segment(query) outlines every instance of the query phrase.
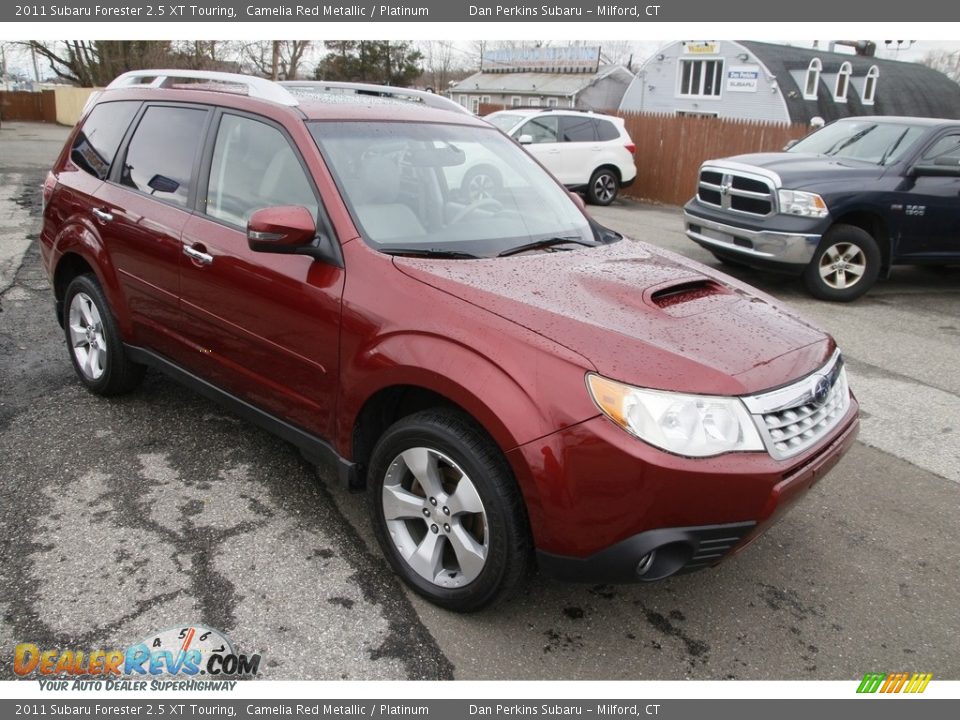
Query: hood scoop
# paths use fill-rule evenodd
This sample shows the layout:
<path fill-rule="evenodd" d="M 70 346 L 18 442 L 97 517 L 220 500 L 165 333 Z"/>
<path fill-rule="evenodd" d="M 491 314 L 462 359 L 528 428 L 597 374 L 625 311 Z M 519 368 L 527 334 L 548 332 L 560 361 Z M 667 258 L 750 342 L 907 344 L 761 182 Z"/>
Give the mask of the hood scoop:
<path fill-rule="evenodd" d="M 645 299 L 648 304 L 673 317 L 685 317 L 708 311 L 722 304 L 736 301 L 737 297 L 731 290 L 716 280 L 702 276 L 695 278 L 689 278 L 679 281 L 673 281 L 648 289 Z"/>

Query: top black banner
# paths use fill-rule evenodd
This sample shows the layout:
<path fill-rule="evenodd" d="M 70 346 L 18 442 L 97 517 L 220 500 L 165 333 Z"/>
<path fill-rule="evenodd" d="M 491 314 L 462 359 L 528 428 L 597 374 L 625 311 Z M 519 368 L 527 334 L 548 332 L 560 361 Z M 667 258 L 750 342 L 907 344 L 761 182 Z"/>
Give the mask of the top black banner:
<path fill-rule="evenodd" d="M 0 9 L 0 22 L 268 22 L 272 21 L 301 22 L 602 22 L 635 23 L 673 22 L 809 22 L 813 21 L 846 22 L 955 22 L 960 20 L 960 3 L 945 3 L 941 0 L 912 0 L 907 4 L 893 0 L 806 0 L 801 3 L 772 2 L 768 0 L 663 0 L 593 2 L 589 0 L 555 0 L 551 2 L 464 0 L 394 0 L 388 3 L 294 2 L 287 0 L 207 0 L 194 4 L 157 3 L 134 0 L 61 0 L 57 2 L 4 4 Z"/>

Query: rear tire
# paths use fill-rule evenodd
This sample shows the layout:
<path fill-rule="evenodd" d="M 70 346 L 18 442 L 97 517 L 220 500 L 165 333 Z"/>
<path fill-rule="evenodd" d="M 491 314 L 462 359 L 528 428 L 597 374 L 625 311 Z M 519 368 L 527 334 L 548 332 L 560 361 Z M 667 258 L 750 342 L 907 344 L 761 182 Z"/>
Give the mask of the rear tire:
<path fill-rule="evenodd" d="M 528 522 L 520 494 L 507 463 L 499 449 L 471 419 L 455 411 L 437 409 L 419 412 L 398 421 L 383 434 L 373 452 L 368 473 L 368 506 L 377 538 L 391 566 L 410 588 L 437 605 L 458 612 L 473 612 L 505 599 L 515 591 L 526 575 L 532 552 Z"/>
<path fill-rule="evenodd" d="M 144 377 L 145 367 L 130 360 L 126 355 L 117 325 L 106 298 L 96 278 L 91 273 L 75 277 L 69 284 L 64 295 L 64 330 L 70 357 L 79 379 L 92 392 L 106 397 L 128 392 L 137 386 Z"/>
<path fill-rule="evenodd" d="M 618 174 L 610 168 L 598 168 L 591 176 L 587 190 L 587 197 L 590 203 L 601 206 L 606 206 L 612 203 L 617 196 L 620 184 Z"/>
<path fill-rule="evenodd" d="M 856 226 L 840 224 L 833 227 L 825 234 L 812 260 L 803 273 L 804 282 L 810 293 L 820 299 L 839 302 L 849 302 L 863 295 L 876 281 L 880 273 L 881 255 L 877 244 L 870 234 Z"/>

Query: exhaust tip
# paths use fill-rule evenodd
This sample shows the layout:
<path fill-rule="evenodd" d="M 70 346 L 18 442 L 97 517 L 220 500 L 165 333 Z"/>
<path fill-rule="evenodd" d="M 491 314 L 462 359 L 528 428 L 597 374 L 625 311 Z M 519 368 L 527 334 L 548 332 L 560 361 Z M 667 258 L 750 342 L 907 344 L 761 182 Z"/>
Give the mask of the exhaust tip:
<path fill-rule="evenodd" d="M 650 570 L 654 563 L 656 556 L 656 551 L 651 551 L 651 552 L 643 556 L 638 563 L 636 567 L 636 574 L 642 577 Z"/>

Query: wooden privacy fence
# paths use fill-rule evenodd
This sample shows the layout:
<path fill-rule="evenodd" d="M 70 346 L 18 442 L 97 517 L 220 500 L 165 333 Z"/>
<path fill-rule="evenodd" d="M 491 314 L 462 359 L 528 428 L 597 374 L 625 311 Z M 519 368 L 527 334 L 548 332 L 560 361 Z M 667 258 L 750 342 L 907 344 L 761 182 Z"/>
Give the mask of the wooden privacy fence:
<path fill-rule="evenodd" d="M 681 206 L 694 195 L 697 182 L 699 166 L 705 160 L 753 152 L 780 151 L 790 140 L 804 137 L 811 129 L 802 124 L 771 123 L 740 120 L 633 113 L 615 113 L 624 118 L 628 132 L 636 145 L 635 159 L 638 171 L 636 182 L 623 192 L 639 199 Z"/>
<path fill-rule="evenodd" d="M 706 160 L 747 153 L 779 151 L 791 140 L 804 137 L 812 129 L 806 125 L 733 119 L 603 111 L 623 118 L 628 132 L 636 145 L 635 159 L 638 171 L 637 180 L 623 193 L 641 200 L 681 206 L 695 194 L 699 166 Z M 480 116 L 508 108 L 498 104 L 484 104 L 480 106 Z"/>
<path fill-rule="evenodd" d="M 56 103 L 53 91 L 36 92 L 16 91 L 2 91 L 0 95 L 0 119 L 12 121 L 56 122 Z"/>

